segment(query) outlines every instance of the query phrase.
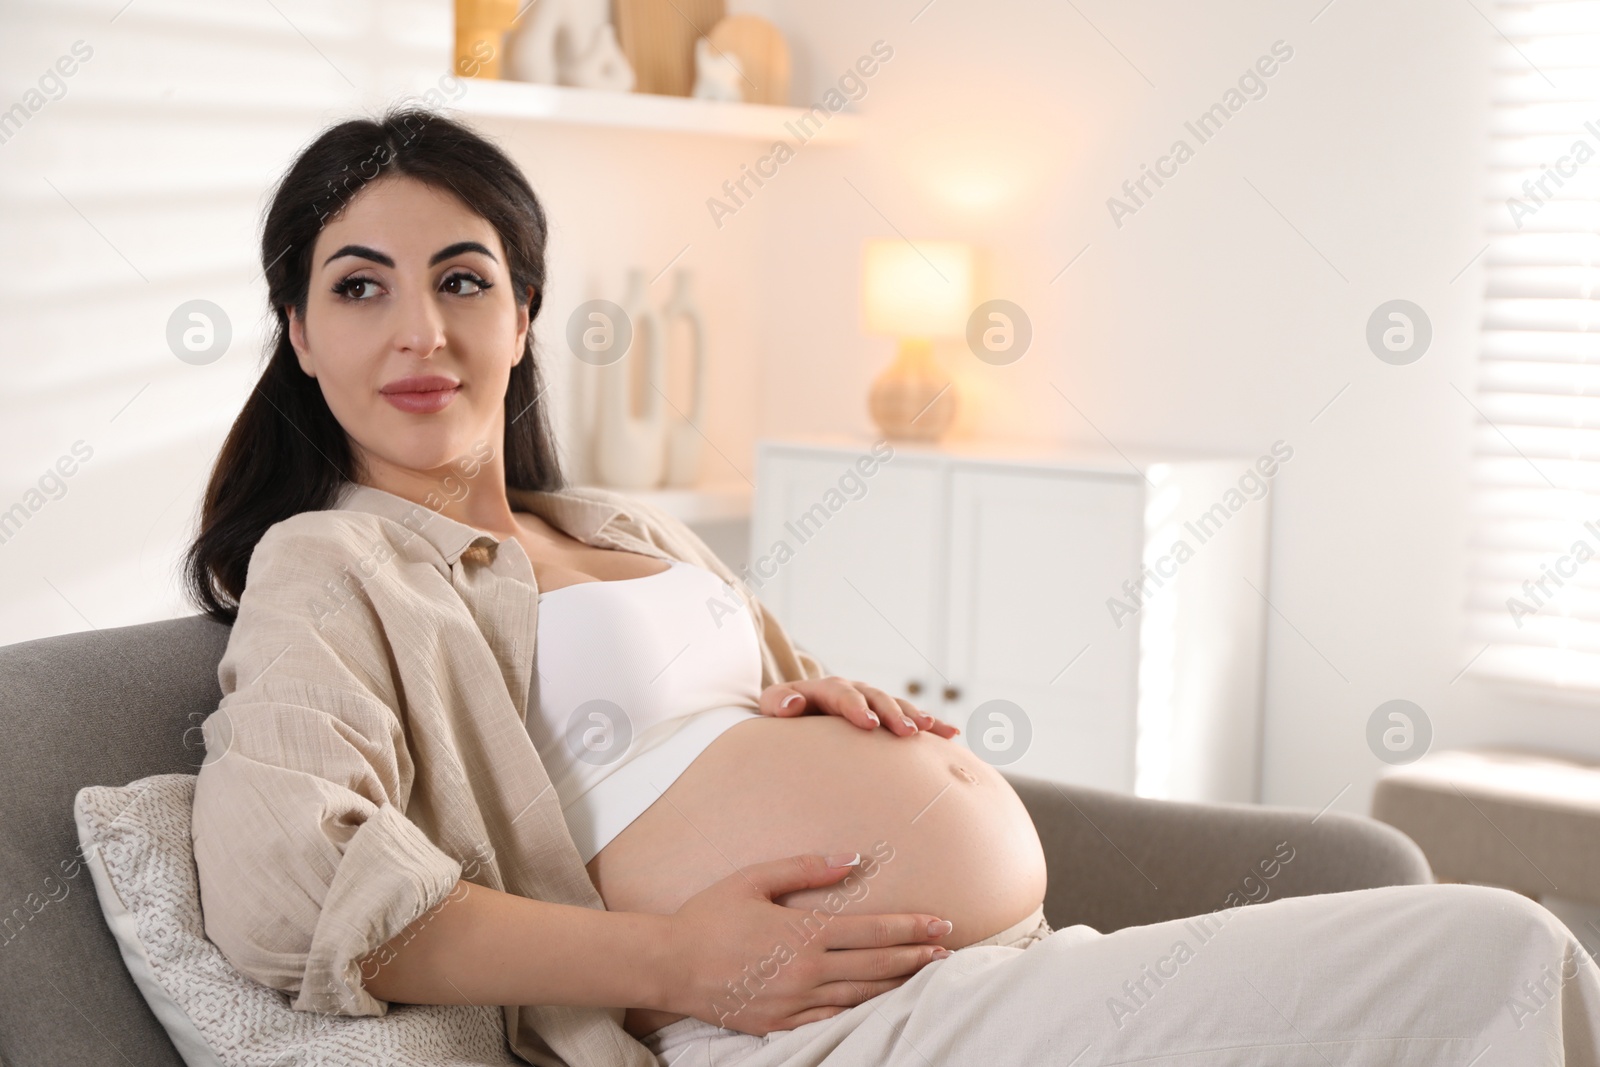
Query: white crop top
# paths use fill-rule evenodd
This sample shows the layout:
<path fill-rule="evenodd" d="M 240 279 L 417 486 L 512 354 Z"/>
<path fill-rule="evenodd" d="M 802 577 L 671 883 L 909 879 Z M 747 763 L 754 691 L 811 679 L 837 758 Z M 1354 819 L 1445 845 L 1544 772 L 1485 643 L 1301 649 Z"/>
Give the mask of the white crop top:
<path fill-rule="evenodd" d="M 666 570 L 634 579 L 583 582 L 540 593 L 534 664 L 539 673 L 539 708 L 527 716 L 527 730 L 557 792 L 570 831 L 585 863 L 650 806 L 717 735 L 739 722 L 758 716 L 762 664 L 754 619 L 734 591 L 708 569 L 673 559 Z"/>

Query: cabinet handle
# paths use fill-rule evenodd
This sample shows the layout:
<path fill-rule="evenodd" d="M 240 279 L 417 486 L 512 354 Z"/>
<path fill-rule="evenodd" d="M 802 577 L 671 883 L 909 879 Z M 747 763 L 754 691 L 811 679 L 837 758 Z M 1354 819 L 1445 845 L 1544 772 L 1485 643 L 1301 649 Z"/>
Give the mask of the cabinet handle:
<path fill-rule="evenodd" d="M 920 693 L 922 689 L 922 685 L 919 680 L 913 679 L 906 683 L 905 688 L 907 693 L 914 696 Z"/>
<path fill-rule="evenodd" d="M 957 701 L 960 697 L 960 691 L 958 687 L 954 686 L 946 686 L 943 691 L 943 698 L 947 701 Z"/>

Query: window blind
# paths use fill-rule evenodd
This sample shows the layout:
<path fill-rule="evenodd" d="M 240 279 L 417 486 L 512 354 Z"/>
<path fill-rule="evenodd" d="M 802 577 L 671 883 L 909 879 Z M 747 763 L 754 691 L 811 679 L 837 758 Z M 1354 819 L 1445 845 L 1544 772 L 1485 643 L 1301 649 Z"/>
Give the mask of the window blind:
<path fill-rule="evenodd" d="M 1592 0 L 1503 1 L 1490 11 L 1499 34 L 1494 45 L 1491 107 L 1486 285 L 1472 459 L 1473 532 L 1469 602 L 1471 673 L 1600 694 L 1600 298 L 1600 2 Z"/>
<path fill-rule="evenodd" d="M 0 277 L 7 395 L 0 408 L 0 644 L 195 613 L 176 580 L 211 462 L 260 374 L 269 319 L 257 248 L 261 211 L 288 162 L 323 126 L 431 87 L 449 66 L 453 18 L 448 0 L 389 0 L 340 5 L 294 0 L 242 4 L 184 0 L 64 0 L 35 4 L 0 2 Z M 231 319 L 231 346 L 214 364 L 190 365 L 169 348 L 166 327 L 176 308 L 196 298 L 217 303 Z"/>

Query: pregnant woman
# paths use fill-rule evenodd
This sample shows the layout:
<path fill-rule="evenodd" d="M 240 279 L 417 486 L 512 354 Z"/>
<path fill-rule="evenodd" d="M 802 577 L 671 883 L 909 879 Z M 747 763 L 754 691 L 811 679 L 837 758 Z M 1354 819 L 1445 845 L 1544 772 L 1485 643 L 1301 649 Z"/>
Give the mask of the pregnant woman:
<path fill-rule="evenodd" d="M 195 598 L 233 629 L 219 672 L 224 701 L 205 724 L 207 759 L 197 778 L 193 830 L 207 934 L 242 972 L 292 995 L 297 1010 L 381 1015 L 390 1003 L 503 1004 L 509 1047 L 531 1063 L 875 1064 L 1072 1062 L 1293 1063 L 1467 1063 L 1486 1043 L 1500 1050 L 1480 1062 L 1589 1063 L 1600 1022 L 1600 972 L 1548 913 L 1512 894 L 1469 887 L 1416 886 L 1274 902 L 1212 917 L 1196 931 L 1169 922 L 1103 936 L 1082 926 L 1052 932 L 1042 916 L 1046 871 L 1035 827 L 1005 779 L 956 740 L 956 728 L 862 680 L 828 676 L 682 523 L 623 495 L 563 484 L 530 335 L 545 288 L 545 217 L 520 171 L 497 149 L 466 128 L 424 111 L 337 125 L 304 149 L 276 191 L 261 240 L 277 346 L 217 460 L 189 564 Z M 1502 1002 L 1553 966 L 1566 984 L 1511 1030 Z"/>

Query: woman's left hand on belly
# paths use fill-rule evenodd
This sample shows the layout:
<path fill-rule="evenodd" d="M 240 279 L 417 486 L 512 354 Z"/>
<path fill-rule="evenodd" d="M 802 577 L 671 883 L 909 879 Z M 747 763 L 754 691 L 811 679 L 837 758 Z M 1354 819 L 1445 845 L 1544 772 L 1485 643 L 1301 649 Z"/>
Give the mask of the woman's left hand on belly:
<path fill-rule="evenodd" d="M 864 729 L 873 730 L 882 725 L 895 735 L 909 737 L 925 730 L 948 739 L 960 732 L 958 728 L 926 713 L 907 700 L 897 698 L 881 689 L 835 675 L 822 678 L 776 683 L 761 693 L 758 708 L 764 716 L 789 717 L 812 713 L 836 715 Z"/>

